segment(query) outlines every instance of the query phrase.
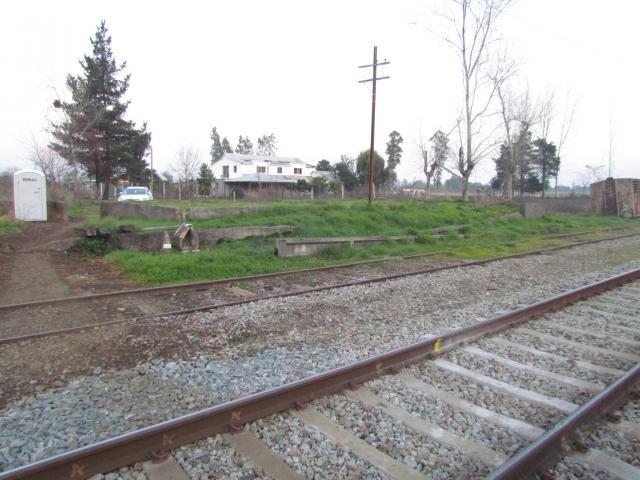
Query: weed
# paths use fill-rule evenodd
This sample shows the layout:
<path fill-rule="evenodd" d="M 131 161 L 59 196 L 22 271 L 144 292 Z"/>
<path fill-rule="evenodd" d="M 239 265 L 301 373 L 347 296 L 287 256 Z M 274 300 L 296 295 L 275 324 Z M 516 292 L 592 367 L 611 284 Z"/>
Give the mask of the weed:
<path fill-rule="evenodd" d="M 81 253 L 88 257 L 103 257 L 114 250 L 104 238 L 98 237 L 93 238 L 87 237 L 75 243 L 69 250 Z"/>

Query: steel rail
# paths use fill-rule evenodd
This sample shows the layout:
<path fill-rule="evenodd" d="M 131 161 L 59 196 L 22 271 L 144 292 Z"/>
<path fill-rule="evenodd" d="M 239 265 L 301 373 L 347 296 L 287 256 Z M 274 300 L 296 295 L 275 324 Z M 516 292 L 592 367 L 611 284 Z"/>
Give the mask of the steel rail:
<path fill-rule="evenodd" d="M 581 406 L 499 467 L 486 478 L 486 480 L 520 480 L 528 478 L 535 478 L 536 474 L 545 470 L 560 455 L 570 443 L 571 438 L 579 428 L 590 425 L 606 414 L 616 410 L 628 397 L 640 380 L 640 362 L 616 381 L 590 400 Z"/>
<path fill-rule="evenodd" d="M 161 293 L 179 290 L 201 289 L 241 282 L 254 281 L 298 274 L 311 273 L 358 266 L 395 260 L 400 260 L 434 256 L 439 253 L 436 252 L 423 253 L 397 257 L 386 257 L 343 264 L 275 272 L 262 274 L 186 283 L 118 290 L 91 294 L 62 297 L 10 304 L 0 305 L 0 311 L 79 301 L 84 301 L 121 296 L 152 293 Z M 521 241 L 558 239 L 568 237 L 619 230 L 624 230 L 628 227 L 614 227 L 616 228 L 598 229 L 525 239 Z M 640 231 L 628 234 L 608 237 L 605 240 L 612 240 L 640 235 Z M 491 246 L 519 242 L 517 241 L 499 242 L 478 246 Z"/>
<path fill-rule="evenodd" d="M 297 381 L 231 401 L 171 420 L 122 435 L 5 472 L 0 474 L 0 480 L 16 480 L 21 479 L 42 480 L 55 478 L 74 480 L 86 478 L 146 459 L 152 456 L 227 430 L 240 430 L 243 424 L 293 407 L 302 408 L 308 401 L 348 388 L 353 388 L 359 384 L 381 375 L 397 372 L 401 368 L 450 349 L 461 343 L 468 342 L 528 320 L 540 315 L 640 278 L 640 268 L 553 297 L 499 316 L 425 340 Z"/>
<path fill-rule="evenodd" d="M 379 283 L 392 280 L 453 269 L 474 266 L 480 266 L 497 261 L 520 258 L 585 245 L 603 242 L 609 240 L 640 235 L 637 233 L 620 236 L 578 242 L 570 245 L 552 246 L 525 252 L 472 261 L 460 262 L 450 265 L 429 268 L 360 280 L 303 289 L 276 294 L 258 296 L 235 301 L 211 304 L 162 312 L 135 317 L 131 317 L 61 329 L 45 331 L 11 337 L 0 338 L 0 345 L 14 343 L 48 337 L 74 333 L 95 328 L 105 327 L 128 322 L 137 322 L 169 316 L 180 315 L 213 310 L 265 300 L 296 296 L 330 290 L 354 286 Z"/>

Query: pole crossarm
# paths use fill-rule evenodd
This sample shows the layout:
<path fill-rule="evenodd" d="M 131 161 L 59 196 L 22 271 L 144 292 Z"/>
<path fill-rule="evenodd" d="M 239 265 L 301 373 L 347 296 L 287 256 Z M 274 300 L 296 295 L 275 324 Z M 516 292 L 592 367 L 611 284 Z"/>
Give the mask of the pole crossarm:
<path fill-rule="evenodd" d="M 391 76 L 387 76 L 383 77 L 379 77 L 374 79 L 373 78 L 359 81 L 358 83 L 363 83 L 370 82 L 375 80 L 376 81 L 387 79 L 391 78 L 389 77 Z"/>
<path fill-rule="evenodd" d="M 371 64 L 358 66 L 358 68 L 367 68 L 375 66 L 379 66 L 386 65 L 390 64 L 389 60 L 384 62 Z"/>

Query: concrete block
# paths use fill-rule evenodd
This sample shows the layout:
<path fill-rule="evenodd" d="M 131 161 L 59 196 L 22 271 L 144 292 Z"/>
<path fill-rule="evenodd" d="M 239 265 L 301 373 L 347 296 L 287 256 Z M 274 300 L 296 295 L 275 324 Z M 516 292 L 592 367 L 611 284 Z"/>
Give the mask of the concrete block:
<path fill-rule="evenodd" d="M 372 237 L 342 237 L 320 238 L 280 238 L 276 240 L 276 248 L 279 256 L 283 257 L 300 256 L 310 255 L 323 250 L 334 245 L 343 245 L 347 244 L 353 246 L 377 243 L 382 243 L 387 241 L 408 240 L 415 241 L 416 236 L 388 236 L 384 237 L 378 236 Z"/>

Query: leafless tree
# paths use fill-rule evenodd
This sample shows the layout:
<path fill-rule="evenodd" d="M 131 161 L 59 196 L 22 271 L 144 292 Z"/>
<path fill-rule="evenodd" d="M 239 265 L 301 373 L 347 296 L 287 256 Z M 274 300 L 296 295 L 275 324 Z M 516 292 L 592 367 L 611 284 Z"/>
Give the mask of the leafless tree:
<path fill-rule="evenodd" d="M 593 183 L 603 180 L 604 178 L 603 170 L 605 169 L 605 165 L 590 166 L 592 165 L 585 165 L 585 172 L 581 175 L 582 179 L 583 187 L 588 188 Z"/>
<path fill-rule="evenodd" d="M 549 137 L 551 128 L 555 117 L 555 92 L 552 90 L 547 90 L 540 102 L 539 111 L 540 128 L 541 138 L 551 142 Z"/>
<path fill-rule="evenodd" d="M 457 158 L 456 167 L 463 179 L 463 198 L 467 200 L 469 177 L 476 166 L 495 146 L 494 136 L 496 128 L 486 127 L 487 119 L 491 113 L 490 108 L 496 92 L 495 85 L 487 73 L 488 55 L 496 38 L 495 33 L 497 21 L 512 0 L 453 0 L 455 11 L 451 14 L 441 14 L 448 22 L 454 33 L 440 37 L 456 50 L 462 71 L 463 109 L 457 123 L 457 127 L 461 144 L 460 151 L 462 155 Z"/>
<path fill-rule="evenodd" d="M 518 102 L 510 87 L 510 82 L 517 73 L 520 65 L 514 60 L 510 59 L 504 54 L 496 59 L 494 66 L 489 74 L 492 81 L 499 104 L 499 110 L 507 146 L 508 154 L 508 158 L 503 159 L 503 168 L 505 183 L 504 188 L 507 194 L 508 199 L 513 198 L 513 180 L 516 169 L 515 158 L 515 143 L 517 131 L 518 113 Z"/>
<path fill-rule="evenodd" d="M 180 198 L 182 195 L 182 189 L 181 185 L 184 185 L 188 191 L 191 189 L 198 172 L 201 163 L 199 150 L 195 147 L 191 145 L 180 145 L 174 162 L 171 168 L 175 176 L 179 183 Z"/>
<path fill-rule="evenodd" d="M 426 193 L 428 194 L 430 188 L 431 180 L 437 168 L 437 164 L 433 157 L 431 162 L 429 159 L 429 148 L 421 138 L 417 145 L 420 158 L 423 164 L 423 170 L 426 177 L 425 188 Z"/>
<path fill-rule="evenodd" d="M 557 148 L 557 156 L 562 160 L 562 153 L 571 132 L 578 103 L 578 98 L 572 98 L 571 92 L 567 91 L 565 98 L 565 102 L 559 135 L 556 142 Z M 558 177 L 556 174 L 554 189 L 554 196 L 557 196 Z"/>
<path fill-rule="evenodd" d="M 43 146 L 32 132 L 31 137 L 31 160 L 36 168 L 43 172 L 48 183 L 53 184 L 61 185 L 69 175 L 70 171 L 69 163 L 56 152 L 47 146 Z"/>

